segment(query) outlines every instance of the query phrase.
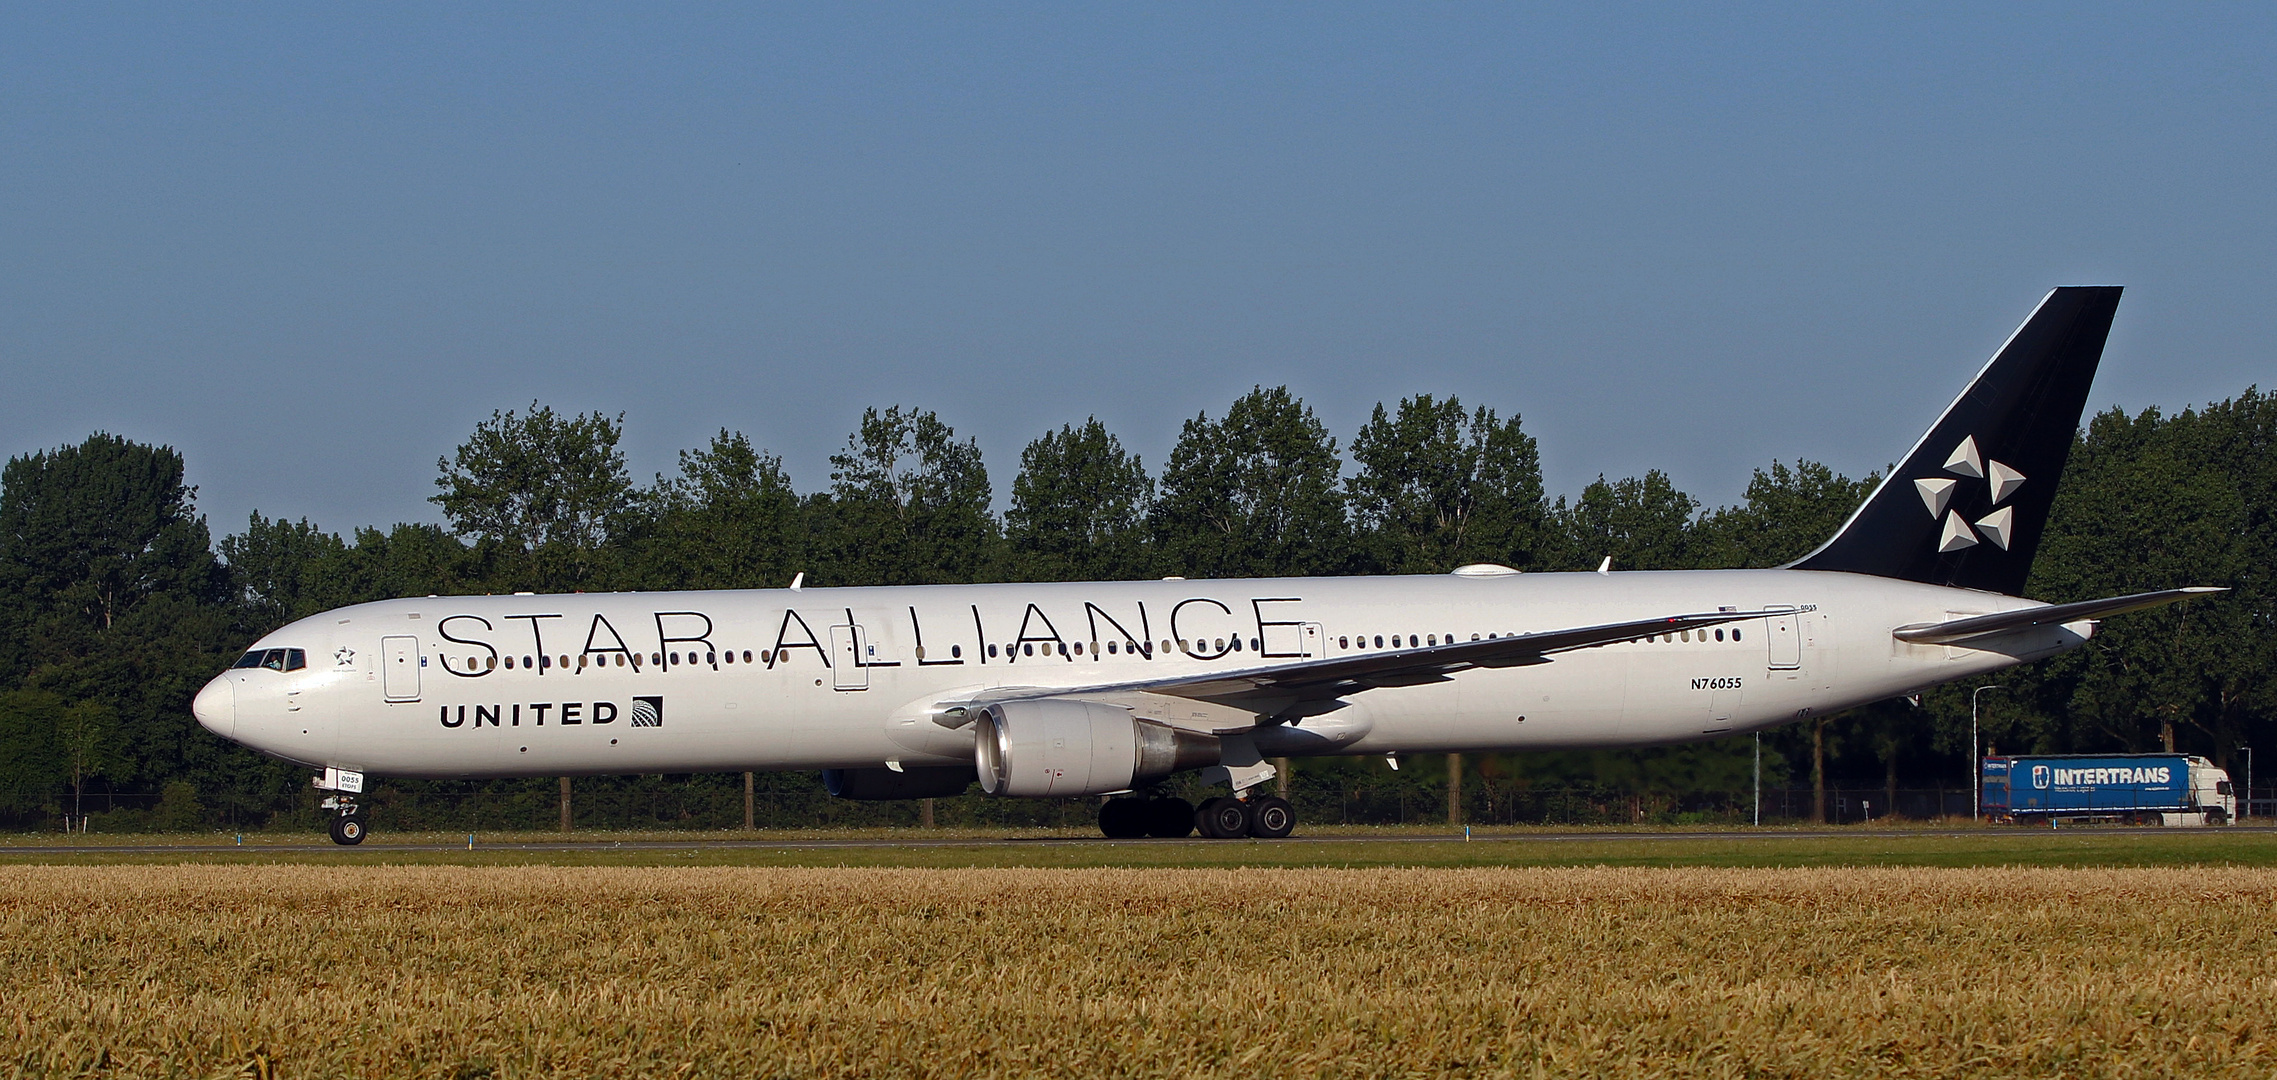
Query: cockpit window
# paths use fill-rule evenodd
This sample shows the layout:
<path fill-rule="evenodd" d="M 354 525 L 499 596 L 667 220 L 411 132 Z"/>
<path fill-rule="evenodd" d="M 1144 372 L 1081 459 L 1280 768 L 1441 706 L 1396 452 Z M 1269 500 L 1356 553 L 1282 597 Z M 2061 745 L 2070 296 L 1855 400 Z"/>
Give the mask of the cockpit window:
<path fill-rule="evenodd" d="M 262 650 L 250 650 L 232 665 L 232 669 L 266 668 L 279 671 L 292 671 L 306 668 L 305 650 L 299 649 L 274 648 Z"/>

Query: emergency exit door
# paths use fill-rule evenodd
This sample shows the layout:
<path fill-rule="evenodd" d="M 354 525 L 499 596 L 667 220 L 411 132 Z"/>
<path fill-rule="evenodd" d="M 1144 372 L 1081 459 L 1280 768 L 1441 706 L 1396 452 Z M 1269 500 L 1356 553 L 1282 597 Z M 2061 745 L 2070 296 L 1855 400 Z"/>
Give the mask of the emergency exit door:
<path fill-rule="evenodd" d="M 834 688 L 843 691 L 867 690 L 869 685 L 867 658 L 868 647 L 861 625 L 837 625 L 829 628 L 832 648 L 832 661 Z"/>

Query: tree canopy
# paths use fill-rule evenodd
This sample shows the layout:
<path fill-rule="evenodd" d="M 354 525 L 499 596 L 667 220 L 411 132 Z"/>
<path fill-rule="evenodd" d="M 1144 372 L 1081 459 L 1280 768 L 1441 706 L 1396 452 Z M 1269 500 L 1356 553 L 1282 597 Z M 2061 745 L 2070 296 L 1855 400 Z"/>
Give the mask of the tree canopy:
<path fill-rule="evenodd" d="M 1285 387 L 1259 387 L 1185 422 L 1158 476 L 1096 417 L 1041 433 L 1023 449 L 1001 517 L 979 446 L 931 411 L 901 405 L 865 410 L 832 462 L 827 487 L 801 493 L 779 459 L 737 430 L 680 453 L 676 472 L 634 483 L 619 452 L 623 416 L 562 414 L 543 404 L 493 413 L 436 466 L 442 519 L 329 532 L 309 520 L 259 514 L 214 543 L 175 451 L 108 434 L 11 458 L 0 473 L 0 817 L 57 812 L 68 790 L 174 790 L 173 813 L 252 811 L 305 784 L 295 768 L 256 757 L 197 729 L 187 706 L 194 691 L 248 641 L 289 621 L 343 605 L 394 596 L 522 590 L 782 587 L 796 574 L 831 585 L 1365 573 L 1442 573 L 1468 562 L 1501 562 L 1526 571 L 1591 569 L 1609 555 L 1616 570 L 1779 566 L 1808 552 L 1839 526 L 1877 484 L 1804 459 L 1756 469 L 1738 504 L 1705 508 L 1662 471 L 1597 480 L 1573 495 L 1545 495 L 1536 443 L 1515 415 L 1428 393 L 1377 406 L 1344 450 L 1310 407 Z M 1981 696 L 1986 741 L 2012 751 L 2191 750 L 2226 761 L 2239 745 L 2277 746 L 2277 401 L 2255 389 L 2200 409 L 2099 413 L 2080 431 L 2027 592 L 2053 602 L 2198 583 L 2232 588 L 2222 598 L 2107 621 L 2087 648 L 2000 675 L 2001 691 Z M 1765 736 L 1774 776 L 1798 775 L 1818 753 L 1834 777 L 1966 779 L 1969 686 L 1953 686 Z M 1663 751 L 1515 756 L 1480 763 L 1480 775 L 1547 784 L 1588 777 L 1609 785 L 1722 785 L 1745 773 L 1740 746 L 1709 744 Z"/>

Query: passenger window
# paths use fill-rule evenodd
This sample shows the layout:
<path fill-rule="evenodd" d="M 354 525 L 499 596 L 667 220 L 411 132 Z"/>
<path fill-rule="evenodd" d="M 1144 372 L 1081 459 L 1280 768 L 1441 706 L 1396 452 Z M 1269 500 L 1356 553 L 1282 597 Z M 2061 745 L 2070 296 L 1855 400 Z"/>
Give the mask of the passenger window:
<path fill-rule="evenodd" d="M 1384 647 L 1384 639 L 1381 635 L 1377 635 L 1374 640 L 1374 645 L 1376 648 L 1380 648 Z"/>
<path fill-rule="evenodd" d="M 560 666 L 567 668 L 569 665 L 569 658 L 566 654 L 562 654 L 559 659 Z"/>
<path fill-rule="evenodd" d="M 1107 650 L 1110 655 L 1119 655 L 1118 643 L 1111 641 L 1106 643 Z"/>
<path fill-rule="evenodd" d="M 1024 655 L 1033 656 L 1034 652 L 1033 643 L 1023 644 L 1023 651 Z"/>
<path fill-rule="evenodd" d="M 1435 647 L 1438 643 L 1437 635 L 1431 635 L 1428 639 L 1428 644 Z"/>
<path fill-rule="evenodd" d="M 1718 641 L 1723 641 L 1725 637 L 1725 631 L 1722 629 L 1718 629 L 1714 631 L 1714 638 Z"/>
<path fill-rule="evenodd" d="M 771 664 L 774 662 L 774 656 L 771 650 L 762 650 L 759 655 L 762 663 Z"/>
<path fill-rule="evenodd" d="M 952 645 L 951 650 L 951 659 L 961 659 L 961 645 Z"/>
<path fill-rule="evenodd" d="M 992 658 L 999 656 L 998 648 L 994 643 L 987 646 L 987 655 Z"/>
<path fill-rule="evenodd" d="M 1741 631 L 1735 628 L 1731 632 L 1731 639 L 1735 642 L 1741 640 Z"/>

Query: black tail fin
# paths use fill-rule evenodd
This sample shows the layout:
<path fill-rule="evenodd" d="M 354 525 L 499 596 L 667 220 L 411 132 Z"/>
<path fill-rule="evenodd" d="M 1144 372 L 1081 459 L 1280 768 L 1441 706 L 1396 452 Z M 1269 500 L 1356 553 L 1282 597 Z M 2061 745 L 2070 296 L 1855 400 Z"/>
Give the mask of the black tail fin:
<path fill-rule="evenodd" d="M 1791 566 L 1796 569 L 1850 572 L 2020 595 L 2040 539 L 2120 297 L 2121 287 L 2061 287 L 2051 292 L 1900 464 L 1832 539 Z"/>

